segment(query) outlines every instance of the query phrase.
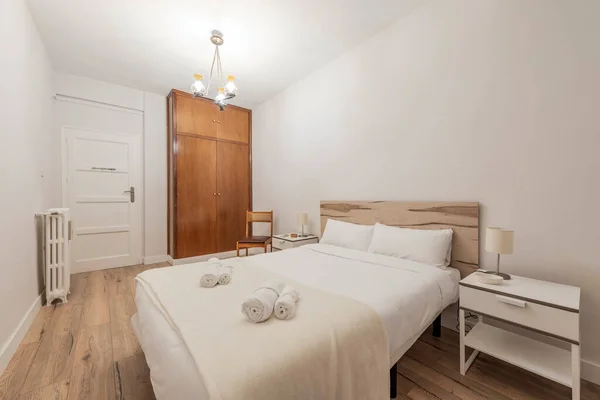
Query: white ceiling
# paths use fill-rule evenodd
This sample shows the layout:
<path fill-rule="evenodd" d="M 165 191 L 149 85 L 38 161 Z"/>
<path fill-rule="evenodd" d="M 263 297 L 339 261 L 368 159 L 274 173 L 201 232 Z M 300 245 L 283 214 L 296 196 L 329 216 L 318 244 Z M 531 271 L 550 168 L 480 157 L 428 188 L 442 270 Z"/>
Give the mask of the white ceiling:
<path fill-rule="evenodd" d="M 88 0 L 29 0 L 30 8 L 54 66 L 58 70 L 166 95 L 171 88 L 188 90 L 193 80 L 192 73 L 199 72 L 208 75 L 214 49 L 208 38 L 213 28 L 223 31 L 225 43 L 220 49 L 225 74 L 235 74 L 239 93 L 233 103 L 247 107 L 257 105 L 410 11 L 427 0 Z"/>

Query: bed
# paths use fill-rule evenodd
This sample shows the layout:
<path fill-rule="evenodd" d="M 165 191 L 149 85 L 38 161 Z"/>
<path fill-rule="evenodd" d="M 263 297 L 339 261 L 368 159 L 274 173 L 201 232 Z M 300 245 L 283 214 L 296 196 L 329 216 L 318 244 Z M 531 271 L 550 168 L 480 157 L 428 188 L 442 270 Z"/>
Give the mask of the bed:
<path fill-rule="evenodd" d="M 478 203 L 430 203 L 322 201 L 321 206 L 322 231 L 330 218 L 367 225 L 379 222 L 389 225 L 422 229 L 439 229 L 451 227 L 453 231 L 451 268 L 443 269 L 403 259 L 324 244 L 316 244 L 274 253 L 264 254 L 235 260 L 239 267 L 234 273 L 232 284 L 242 285 L 263 274 L 275 274 L 302 288 L 304 293 L 325 295 L 334 305 L 337 299 L 347 299 L 357 311 L 363 306 L 378 316 L 385 334 L 385 354 L 376 356 L 390 370 L 394 386 L 395 364 L 420 336 L 439 316 L 442 310 L 458 300 L 458 281 L 475 269 L 478 263 Z M 253 349 L 239 349 L 240 358 L 233 357 L 237 352 L 231 342 L 240 339 L 236 334 L 237 320 L 223 323 L 223 337 L 207 334 L 201 322 L 194 321 L 194 308 L 213 300 L 216 308 L 220 307 L 219 295 L 244 291 L 234 286 L 213 293 L 196 288 L 201 268 L 198 263 L 144 272 L 160 283 L 152 287 L 142 279 L 137 280 L 136 301 L 138 312 L 132 319 L 132 324 L 145 354 L 151 373 L 151 379 L 157 399 L 200 399 L 219 398 L 217 392 L 241 394 L 244 390 L 234 387 L 249 373 L 237 371 L 250 360 Z M 273 369 L 259 378 L 269 380 L 275 389 L 288 366 L 298 355 L 288 354 L 303 346 L 302 355 L 310 362 L 311 335 L 307 337 L 295 336 L 296 346 L 287 348 L 281 359 L 269 362 Z M 302 329 L 291 324 L 314 318 L 316 308 L 310 309 L 310 299 L 302 299 L 295 319 L 282 324 L 259 328 L 267 337 L 278 325 L 297 331 L 281 333 L 282 337 L 302 334 Z M 357 387 L 333 387 L 318 393 L 329 393 L 331 398 L 356 397 Z M 211 346 L 221 351 L 229 366 L 222 366 L 218 358 L 210 359 L 202 334 L 211 340 Z M 346 349 L 340 339 L 336 350 L 344 350 L 344 358 L 349 364 L 358 363 L 356 346 Z M 290 369 L 305 391 L 315 377 Z M 337 366 L 339 376 L 328 380 L 344 381 L 344 374 L 366 373 L 357 369 L 344 369 Z M 364 328 L 363 324 L 356 324 L 350 331 Z M 214 369 L 220 376 L 220 381 L 211 375 Z M 244 331 L 244 338 L 251 336 L 253 332 Z M 238 308 L 236 318 L 244 319 Z M 381 398 L 381 392 L 377 392 L 372 398 Z M 207 311 L 199 312 L 198 321 Z"/>

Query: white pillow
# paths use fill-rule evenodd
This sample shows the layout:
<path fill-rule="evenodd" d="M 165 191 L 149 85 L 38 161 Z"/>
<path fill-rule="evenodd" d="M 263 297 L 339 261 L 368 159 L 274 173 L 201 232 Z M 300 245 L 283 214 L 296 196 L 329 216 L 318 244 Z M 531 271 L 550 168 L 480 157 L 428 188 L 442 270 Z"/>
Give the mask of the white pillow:
<path fill-rule="evenodd" d="M 432 230 L 424 230 L 393 227 L 377 223 L 374 228 L 373 237 L 368 250 L 370 252 L 411 260 L 435 266 L 444 269 L 450 264 L 451 255 L 452 229 Z"/>
<path fill-rule="evenodd" d="M 360 225 L 336 220 L 328 219 L 320 243 L 327 244 L 364 251 L 367 251 L 372 238 L 374 229 L 373 225 Z"/>

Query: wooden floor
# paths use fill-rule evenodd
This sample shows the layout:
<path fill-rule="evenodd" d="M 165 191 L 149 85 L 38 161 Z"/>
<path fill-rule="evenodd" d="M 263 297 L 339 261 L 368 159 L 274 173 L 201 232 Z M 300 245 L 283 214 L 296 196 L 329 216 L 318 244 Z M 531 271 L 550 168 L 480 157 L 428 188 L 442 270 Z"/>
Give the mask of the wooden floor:
<path fill-rule="evenodd" d="M 0 378 L 0 399 L 87 399 L 92 400 L 115 399 L 153 399 L 154 397 L 144 356 L 130 326 L 130 318 L 135 312 L 133 277 L 146 269 L 166 265 L 151 265 L 130 267 L 72 275 L 72 293 L 67 304 L 43 307 L 40 311 L 6 370 Z M 428 330 L 400 361 L 398 368 L 398 399 L 528 399 L 540 399 L 549 400 L 570 399 L 570 389 L 483 355 L 478 358 L 464 377 L 460 375 L 458 365 L 458 335 L 451 330 L 443 329 L 441 339 L 433 338 Z M 582 399 L 600 399 L 600 386 L 582 381 Z"/>

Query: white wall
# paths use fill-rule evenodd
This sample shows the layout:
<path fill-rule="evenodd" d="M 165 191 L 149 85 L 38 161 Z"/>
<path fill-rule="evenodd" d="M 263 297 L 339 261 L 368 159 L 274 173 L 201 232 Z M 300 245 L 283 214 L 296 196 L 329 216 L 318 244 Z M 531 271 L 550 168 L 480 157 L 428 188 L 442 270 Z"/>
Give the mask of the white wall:
<path fill-rule="evenodd" d="M 555 0 L 456 0 L 429 2 L 303 80 L 253 110 L 253 159 L 254 209 L 275 209 L 277 231 L 296 229 L 296 212 L 310 212 L 310 230 L 319 232 L 319 201 L 347 199 L 477 201 L 481 203 L 481 227 L 502 226 L 516 229 L 515 255 L 502 257 L 505 272 L 582 286 L 582 358 L 600 365 L 600 267 L 597 255 L 600 194 L 600 45 L 599 2 L 592 0 L 569 1 Z M 481 248 L 482 266 L 493 266 L 495 257 Z"/>
<path fill-rule="evenodd" d="M 143 186 L 141 190 L 143 202 L 143 257 L 145 262 L 150 263 L 167 261 L 166 200 L 167 193 L 166 162 L 166 97 L 160 95 L 120 86 L 83 77 L 62 73 L 56 73 L 54 79 L 58 99 L 55 102 L 55 114 L 54 151 L 60 154 L 61 127 L 65 126 L 109 132 L 143 136 L 142 154 L 143 164 Z M 57 178 L 56 183 L 60 186 L 61 164 L 59 157 L 54 166 Z"/>
<path fill-rule="evenodd" d="M 57 93 L 67 95 L 73 98 L 85 100 L 89 100 L 108 105 L 112 105 L 127 109 L 144 111 L 144 92 L 140 90 L 130 88 L 112 84 L 85 77 L 62 73 L 56 73 L 54 78 Z"/>
<path fill-rule="evenodd" d="M 51 199 L 56 196 L 52 185 L 51 166 L 53 155 L 50 151 L 52 123 L 52 71 L 49 59 L 24 1 L 18 0 L 2 0 L 0 4 L 0 47 L 2 54 L 0 65 L 0 148 L 0 207 L 3 211 L 0 223 L 0 252 L 2 259 L 0 269 L 0 374 L 5 367 L 31 320 L 27 318 L 31 307 L 35 307 L 40 290 L 39 282 L 41 271 L 38 267 L 36 232 L 33 215 L 51 206 Z M 18 330 L 23 320 L 23 329 Z"/>
<path fill-rule="evenodd" d="M 167 252 L 167 140 L 166 129 L 167 125 L 166 110 L 166 100 L 165 96 L 144 92 L 144 153 L 145 211 L 144 215 L 145 227 L 145 252 L 144 256 L 147 263 L 162 261 Z"/>

